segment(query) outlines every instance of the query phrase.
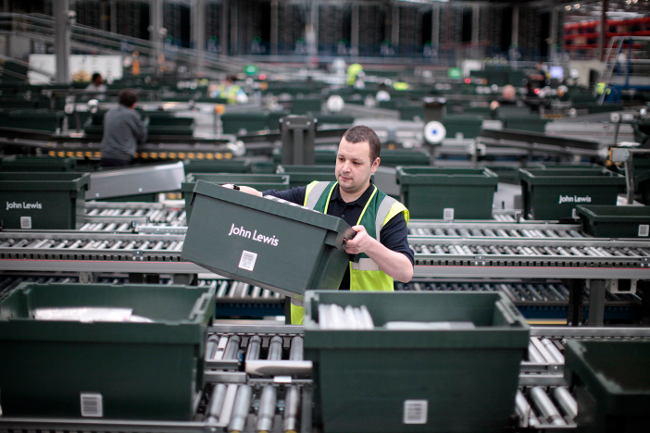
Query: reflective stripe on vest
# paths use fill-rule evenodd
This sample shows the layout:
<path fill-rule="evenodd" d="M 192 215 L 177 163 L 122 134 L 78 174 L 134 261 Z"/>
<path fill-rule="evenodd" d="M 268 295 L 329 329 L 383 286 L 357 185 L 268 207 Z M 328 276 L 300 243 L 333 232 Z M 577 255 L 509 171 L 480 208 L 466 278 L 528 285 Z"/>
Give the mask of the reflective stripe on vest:
<path fill-rule="evenodd" d="M 310 209 L 314 209 L 320 197 L 325 190 L 328 186 L 330 182 L 324 182 L 314 181 L 307 186 L 305 198 L 304 202 L 304 206 Z"/>

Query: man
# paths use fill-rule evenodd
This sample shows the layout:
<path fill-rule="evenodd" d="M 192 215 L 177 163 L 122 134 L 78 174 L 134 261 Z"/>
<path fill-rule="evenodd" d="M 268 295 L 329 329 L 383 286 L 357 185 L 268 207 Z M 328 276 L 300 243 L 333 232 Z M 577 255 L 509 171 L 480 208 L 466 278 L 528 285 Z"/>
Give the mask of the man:
<path fill-rule="evenodd" d="M 106 97 L 102 94 L 107 92 L 107 87 L 104 83 L 103 78 L 100 73 L 94 73 L 92 76 L 92 80 L 91 84 L 87 86 L 85 90 L 89 92 L 86 95 L 87 96 L 92 99 L 92 98 L 102 100 Z M 96 92 L 95 94 L 89 93 L 91 92 Z"/>
<path fill-rule="evenodd" d="M 266 191 L 262 193 L 252 188 L 241 186 L 240 191 L 260 196 L 272 195 L 345 220 L 357 233 L 354 238 L 346 242 L 345 249 L 351 255 L 362 254 L 358 264 L 351 262 L 338 290 L 367 291 L 393 291 L 393 278 L 403 282 L 409 282 L 413 276 L 414 262 L 414 253 L 408 245 L 407 228 L 409 213 L 405 206 L 378 190 L 370 177 L 380 165 L 380 141 L 373 130 L 364 126 L 356 126 L 346 131 L 339 145 L 335 170 L 336 182 L 313 182 L 307 186 L 295 188 L 285 191 Z M 292 305 L 292 324 L 302 324 L 304 313 L 303 308 Z M 223 185 L 233 189 L 233 184 Z"/>
<path fill-rule="evenodd" d="M 104 121 L 104 133 L 101 144 L 101 155 L 100 166 L 105 167 L 119 167 L 131 165 L 136 151 L 137 144 L 146 141 L 147 137 L 147 129 L 140 116 L 135 110 L 137 102 L 137 95 L 133 89 L 123 89 L 119 95 L 119 103 L 117 107 L 111 109 L 105 114 Z"/>
<path fill-rule="evenodd" d="M 244 103 L 248 103 L 248 97 L 241 87 L 235 84 L 236 77 L 232 76 L 226 76 L 222 82 L 222 83 L 217 86 L 210 89 L 210 97 L 217 98 L 227 99 L 229 104 Z"/>

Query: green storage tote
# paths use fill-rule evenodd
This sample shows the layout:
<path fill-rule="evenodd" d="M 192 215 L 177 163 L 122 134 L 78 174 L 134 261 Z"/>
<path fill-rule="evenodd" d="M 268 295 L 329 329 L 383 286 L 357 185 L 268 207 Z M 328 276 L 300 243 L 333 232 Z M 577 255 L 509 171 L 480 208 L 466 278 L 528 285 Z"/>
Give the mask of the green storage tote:
<path fill-rule="evenodd" d="M 520 177 L 525 218 L 537 220 L 556 220 L 573 217 L 573 210 L 578 204 L 595 205 L 616 205 L 618 193 L 625 189 L 625 177 L 604 168 L 578 169 L 547 169 L 520 169 Z"/>
<path fill-rule="evenodd" d="M 60 131 L 62 129 L 65 116 L 64 111 L 34 110 L 17 110 L 8 113 L 8 120 L 10 128 L 12 128 L 47 131 L 52 132 Z"/>
<path fill-rule="evenodd" d="M 90 173 L 62 172 L 19 173 L 13 172 L 0 172 L 0 218 L 3 222 L 3 228 L 16 229 L 78 229 L 84 224 L 85 192 L 89 189 L 90 181 Z"/>
<path fill-rule="evenodd" d="M 9 417 L 81 417 L 81 393 L 101 394 L 103 418 L 131 419 L 192 420 L 194 396 L 203 388 L 204 353 L 208 326 L 214 313 L 215 289 L 183 286 L 83 284 L 46 284 L 24 283 L 0 303 L 0 376 L 3 415 Z M 72 308 L 77 307 L 133 308 L 133 314 L 151 319 L 156 323 L 113 322 L 42 321 L 33 319 L 35 308 Z"/>
<path fill-rule="evenodd" d="M 524 359 L 529 343 L 529 326 L 514 305 L 501 293 L 387 292 L 317 292 L 307 292 L 305 304 L 305 359 L 313 361 L 314 395 L 317 411 L 314 418 L 329 433 L 499 432 L 505 427 L 514 411 L 514 404 L 519 378 L 520 362 Z M 374 322 L 375 328 L 370 330 L 340 330 L 320 329 L 318 323 L 318 304 L 359 307 L 365 304 Z M 388 330 L 384 325 L 391 321 L 414 321 L 418 322 L 451 321 L 472 322 L 475 329 L 431 330 Z M 405 424 L 406 401 L 423 402 L 420 423 Z"/>
<path fill-rule="evenodd" d="M 220 275 L 277 292 L 301 300 L 306 290 L 322 289 L 337 290 L 349 265 L 349 256 L 342 249 L 344 237 L 350 237 L 353 231 L 342 219 L 310 210 L 272 198 L 263 198 L 232 190 L 204 181 L 198 181 L 194 190 L 192 215 L 185 238 L 181 258 L 195 263 Z"/>
<path fill-rule="evenodd" d="M 185 174 L 196 173 L 237 173 L 242 174 L 251 172 L 251 162 L 248 160 L 196 160 L 189 159 L 184 161 L 184 166 Z"/>
<path fill-rule="evenodd" d="M 30 156 L 21 156 L 13 155 L 0 159 L 0 170 L 7 172 L 69 172 L 77 170 L 77 160 L 72 158 L 38 157 Z"/>
<path fill-rule="evenodd" d="M 425 150 L 405 149 L 396 149 L 392 150 L 388 149 L 382 149 L 380 155 L 381 165 L 385 166 L 414 165 L 430 165 L 431 156 L 429 152 Z M 336 164 L 337 150 L 323 149 L 317 149 L 315 152 L 315 160 L 316 164 Z"/>
<path fill-rule="evenodd" d="M 252 132 L 265 130 L 267 127 L 268 119 L 267 121 L 268 113 L 263 112 L 251 113 L 226 113 L 221 116 L 224 134 L 239 134 L 242 132 L 248 133 Z"/>
<path fill-rule="evenodd" d="M 462 115 L 451 115 L 444 117 L 443 122 L 442 122 L 446 130 L 446 137 L 450 139 L 455 139 L 457 135 L 462 134 L 464 138 L 470 139 L 478 136 L 482 127 L 483 117 L 479 115 L 464 114 Z"/>
<path fill-rule="evenodd" d="M 411 218 L 444 219 L 492 219 L 492 212 L 494 196 L 498 183 L 498 175 L 486 168 L 479 168 L 475 169 L 420 167 L 397 167 L 397 182 L 400 186 L 401 201 L 409 210 Z"/>
<path fill-rule="evenodd" d="M 650 234 L 650 207 L 642 206 L 615 206 L 617 205 L 585 206 L 579 205 L 576 208 L 581 220 L 581 225 L 582 231 L 595 237 L 608 238 L 627 238 L 648 237 Z"/>
<path fill-rule="evenodd" d="M 336 181 L 335 170 L 335 165 L 279 165 L 277 169 L 277 174 L 288 174 L 290 178 L 290 188 L 305 186 L 314 181 Z"/>
<path fill-rule="evenodd" d="M 600 341 L 568 340 L 565 352 L 565 378 L 573 386 L 579 410 L 576 421 L 580 432 L 597 433 L 631 433 L 647 431 L 650 424 L 650 416 L 648 410 L 650 406 L 650 370 L 647 363 L 650 358 L 650 343 L 646 341 Z"/>
<path fill-rule="evenodd" d="M 192 193 L 198 180 L 219 184 L 233 183 L 254 188 L 262 192 L 268 190 L 285 190 L 289 188 L 289 176 L 284 175 L 248 174 L 227 174 L 223 173 L 219 174 L 207 173 L 192 173 L 187 175 L 181 185 L 181 190 L 185 200 L 186 220 L 189 221 L 192 213 Z"/>

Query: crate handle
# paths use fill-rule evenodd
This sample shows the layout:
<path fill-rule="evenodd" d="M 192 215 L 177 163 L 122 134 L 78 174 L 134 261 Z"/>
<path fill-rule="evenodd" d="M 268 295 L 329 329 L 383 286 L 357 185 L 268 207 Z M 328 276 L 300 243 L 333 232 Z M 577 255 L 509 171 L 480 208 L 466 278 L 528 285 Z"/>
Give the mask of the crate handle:
<path fill-rule="evenodd" d="M 496 302 L 496 306 L 503 315 L 505 320 L 507 321 L 509 325 L 514 325 L 516 322 L 515 318 L 512 316 L 510 311 L 509 311 L 501 300 L 500 300 Z"/>
<path fill-rule="evenodd" d="M 210 303 L 211 297 L 211 293 L 204 293 L 196 302 L 190 314 L 190 319 L 194 319 L 206 311 Z"/>

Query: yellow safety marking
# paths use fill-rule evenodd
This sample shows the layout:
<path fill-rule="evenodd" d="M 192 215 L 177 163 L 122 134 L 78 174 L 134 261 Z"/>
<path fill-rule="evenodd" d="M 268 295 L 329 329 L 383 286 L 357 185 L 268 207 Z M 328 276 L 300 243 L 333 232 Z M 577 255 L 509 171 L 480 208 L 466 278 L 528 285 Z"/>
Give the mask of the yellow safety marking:
<path fill-rule="evenodd" d="M 202 153 L 198 153 L 197 156 L 198 159 L 203 159 L 205 158 L 205 154 L 201 152 Z"/>
<path fill-rule="evenodd" d="M 83 158 L 84 155 L 82 151 L 77 151 L 76 154 L 77 157 L 82 158 Z"/>
<path fill-rule="evenodd" d="M 526 320 L 528 324 L 533 325 L 566 325 L 568 320 L 564 319 L 529 319 L 527 320 Z"/>
<path fill-rule="evenodd" d="M 67 151 L 67 156 L 72 157 L 74 157 L 74 152 L 70 151 L 68 153 Z"/>
<path fill-rule="evenodd" d="M 159 155 L 160 158 L 163 159 L 167 159 L 167 153 L 165 152 L 161 152 Z"/>
<path fill-rule="evenodd" d="M 388 150 L 393 150 L 395 149 L 395 145 L 393 144 L 389 144 L 388 148 L 390 149 Z"/>
<path fill-rule="evenodd" d="M 207 159 L 210 160 L 214 159 L 214 155 L 211 153 L 207 153 L 206 156 Z"/>
<path fill-rule="evenodd" d="M 223 155 L 220 153 L 215 153 L 215 158 L 221 160 L 219 159 L 223 159 Z"/>
<path fill-rule="evenodd" d="M 195 153 L 191 152 L 189 152 L 187 156 L 188 156 L 189 159 L 195 159 Z"/>
<path fill-rule="evenodd" d="M 95 152 L 94 156 L 97 158 L 101 158 L 101 152 Z"/>
<path fill-rule="evenodd" d="M 56 156 L 56 151 L 55 151 L 52 150 L 48 152 L 49 156 L 53 156 L 52 157 Z"/>
<path fill-rule="evenodd" d="M 232 158 L 232 154 L 230 153 L 225 153 L 224 157 L 226 158 L 224 159 L 230 159 Z"/>
<path fill-rule="evenodd" d="M 86 151 L 85 156 L 90 158 L 91 156 L 92 158 L 93 153 L 91 152 L 87 152 Z"/>
<path fill-rule="evenodd" d="M 140 158 L 147 159 L 149 156 L 150 155 L 146 152 L 142 152 L 140 156 L 142 157 Z"/>
<path fill-rule="evenodd" d="M 151 158 L 154 159 L 158 158 L 158 153 L 156 152 L 151 152 L 150 155 Z"/>
<path fill-rule="evenodd" d="M 169 158 L 172 159 L 176 159 L 177 156 L 175 152 L 170 152 L 169 154 Z"/>
<path fill-rule="evenodd" d="M 181 159 L 185 159 L 186 156 L 184 152 L 180 152 L 178 155 L 178 158 Z"/>
<path fill-rule="evenodd" d="M 65 157 L 65 152 L 61 151 L 59 151 L 58 154 L 59 157 Z"/>

